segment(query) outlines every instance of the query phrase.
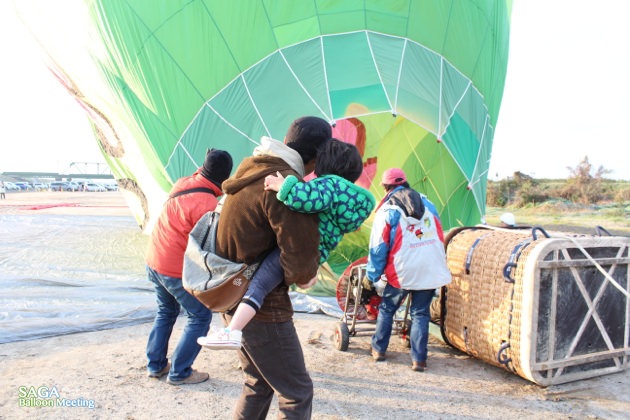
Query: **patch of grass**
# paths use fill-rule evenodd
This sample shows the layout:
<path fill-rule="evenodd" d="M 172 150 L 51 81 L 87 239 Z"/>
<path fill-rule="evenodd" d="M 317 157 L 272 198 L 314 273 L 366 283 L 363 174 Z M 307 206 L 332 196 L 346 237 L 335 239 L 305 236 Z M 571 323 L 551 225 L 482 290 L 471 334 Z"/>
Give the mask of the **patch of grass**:
<path fill-rule="evenodd" d="M 509 212 L 514 214 L 518 225 L 540 226 L 546 229 L 587 234 L 597 234 L 597 227 L 601 226 L 613 235 L 630 236 L 630 203 L 606 203 L 595 205 L 585 206 L 561 200 L 553 200 L 542 204 L 530 205 L 520 208 L 512 208 L 488 207 L 486 214 L 486 223 L 493 225 L 500 225 L 499 218 L 502 213 Z"/>

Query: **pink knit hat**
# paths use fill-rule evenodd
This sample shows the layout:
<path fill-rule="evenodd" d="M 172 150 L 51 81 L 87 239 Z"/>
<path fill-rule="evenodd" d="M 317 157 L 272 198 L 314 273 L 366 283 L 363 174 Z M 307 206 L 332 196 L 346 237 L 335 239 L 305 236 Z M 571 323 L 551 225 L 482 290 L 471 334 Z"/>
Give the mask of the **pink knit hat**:
<path fill-rule="evenodd" d="M 407 182 L 406 176 L 403 170 L 398 168 L 390 168 L 383 173 L 381 184 L 386 185 L 399 185 Z"/>

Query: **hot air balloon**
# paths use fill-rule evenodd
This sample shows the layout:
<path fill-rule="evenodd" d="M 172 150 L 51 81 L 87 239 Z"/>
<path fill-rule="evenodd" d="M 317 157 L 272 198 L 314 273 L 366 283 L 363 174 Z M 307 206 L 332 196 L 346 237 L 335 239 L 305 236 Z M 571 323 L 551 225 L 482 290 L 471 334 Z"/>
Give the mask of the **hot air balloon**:
<path fill-rule="evenodd" d="M 290 121 L 302 115 L 316 115 L 331 122 L 336 137 L 356 144 L 364 156 L 365 170 L 360 182 L 380 198 L 384 194 L 379 185 L 381 173 L 391 166 L 405 169 L 412 187 L 426 194 L 437 206 L 445 229 L 478 223 L 485 211 L 487 174 L 507 68 L 511 0 L 316 0 L 312 1 L 276 0 L 209 1 L 205 0 L 133 1 L 77 0 L 60 4 L 39 0 L 16 1 L 16 9 L 47 54 L 50 69 L 87 112 L 105 157 L 142 229 L 149 232 L 174 181 L 193 172 L 201 163 L 208 146 L 228 150 L 237 162 L 250 154 L 263 135 L 282 140 Z M 329 261 L 333 271 L 340 273 L 350 262 L 366 254 L 369 222 L 358 233 L 347 235 Z"/>

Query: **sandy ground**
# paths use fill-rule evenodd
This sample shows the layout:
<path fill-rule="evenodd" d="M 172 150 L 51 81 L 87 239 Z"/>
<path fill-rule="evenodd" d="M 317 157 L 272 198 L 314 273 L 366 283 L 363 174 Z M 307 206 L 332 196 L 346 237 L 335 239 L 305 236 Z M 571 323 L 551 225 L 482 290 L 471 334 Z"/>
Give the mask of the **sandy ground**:
<path fill-rule="evenodd" d="M 503 370 L 482 362 L 444 344 L 438 335 L 431 336 L 429 346 L 429 369 L 423 373 L 411 372 L 409 352 L 396 337 L 392 339 L 386 362 L 374 363 L 369 355 L 371 327 L 351 338 L 348 352 L 336 351 L 332 336 L 337 319 L 318 314 L 296 314 L 295 323 L 305 353 L 306 363 L 315 384 L 314 419 L 512 418 L 561 419 L 576 418 L 630 418 L 630 371 L 544 388 Z M 241 387 L 241 377 L 235 352 L 202 350 L 193 367 L 210 372 L 210 380 L 197 385 L 171 386 L 163 380 L 147 379 L 144 349 L 151 324 L 142 324 L 137 326 L 0 345 L 0 418 L 12 419 L 33 418 L 93 419 L 229 418 Z M 8 200 L 0 203 L 0 213 L 45 212 L 130 215 L 120 193 L 21 193 L 8 195 Z M 33 407 L 28 405 L 51 403 L 59 400 L 75 406 Z M 179 319 L 171 343 L 175 345 L 185 320 Z M 34 205 L 78 203 L 70 208 L 66 205 L 33 210 Z M 278 412 L 274 401 L 268 418 L 275 418 Z M 221 322 L 216 315 L 213 323 Z"/>
<path fill-rule="evenodd" d="M 128 216 L 132 214 L 123 197 L 122 193 L 115 191 L 107 192 L 6 192 L 6 199 L 0 201 L 0 213 L 31 214 L 64 214 Z"/>

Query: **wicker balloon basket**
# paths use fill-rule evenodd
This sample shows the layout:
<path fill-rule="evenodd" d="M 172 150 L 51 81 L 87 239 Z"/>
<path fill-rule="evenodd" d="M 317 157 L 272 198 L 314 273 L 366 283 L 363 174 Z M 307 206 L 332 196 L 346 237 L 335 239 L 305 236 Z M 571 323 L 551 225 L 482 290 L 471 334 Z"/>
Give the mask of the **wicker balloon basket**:
<path fill-rule="evenodd" d="M 579 236 L 558 232 L 549 233 L 542 229 L 498 229 L 483 227 L 466 227 L 451 231 L 446 239 L 447 262 L 452 275 L 452 283 L 442 289 L 439 304 L 432 307 L 432 318 L 438 319 L 445 342 L 475 357 L 543 386 L 567 382 L 619 371 L 627 368 L 630 354 L 630 312 L 628 279 L 630 268 L 630 238 L 610 236 Z"/>

